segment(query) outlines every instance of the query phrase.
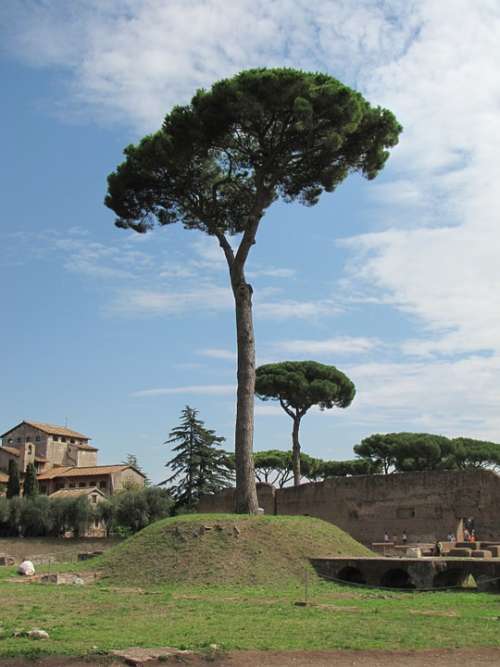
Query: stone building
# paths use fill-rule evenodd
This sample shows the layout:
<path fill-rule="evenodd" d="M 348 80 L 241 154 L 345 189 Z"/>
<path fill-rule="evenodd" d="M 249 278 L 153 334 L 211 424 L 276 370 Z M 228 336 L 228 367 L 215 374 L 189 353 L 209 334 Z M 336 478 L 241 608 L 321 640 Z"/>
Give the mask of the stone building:
<path fill-rule="evenodd" d="M 266 484 L 257 484 L 259 503 L 266 514 L 289 515 L 306 515 L 323 519 L 335 524 L 365 544 L 382 541 L 385 531 L 400 538 L 404 530 L 410 541 L 433 542 L 437 539 L 445 540 L 450 531 L 460 538 L 464 521 L 471 519 L 480 540 L 500 540 L 500 475 L 486 470 L 465 471 L 430 471 L 329 478 L 325 481 L 278 489 Z M 233 512 L 234 489 L 227 489 L 219 494 L 203 496 L 199 505 L 199 512 Z"/>
<path fill-rule="evenodd" d="M 90 437 L 66 427 L 25 420 L 7 431 L 1 436 L 2 442 L 0 449 L 0 484 L 3 476 L 7 473 L 10 460 L 16 460 L 22 478 L 29 463 L 33 463 L 37 471 L 40 491 L 49 495 L 65 489 L 77 494 L 87 494 L 89 489 L 97 489 L 100 494 L 111 495 L 128 484 L 143 486 L 145 476 L 131 466 L 123 464 L 115 465 L 97 465 L 97 455 L 98 449 L 89 444 Z"/>

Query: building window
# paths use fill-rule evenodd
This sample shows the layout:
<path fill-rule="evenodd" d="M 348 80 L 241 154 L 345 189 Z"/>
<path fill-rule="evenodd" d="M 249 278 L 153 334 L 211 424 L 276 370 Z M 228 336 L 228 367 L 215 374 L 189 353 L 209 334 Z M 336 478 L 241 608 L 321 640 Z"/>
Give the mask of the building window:
<path fill-rule="evenodd" d="M 99 528 L 99 520 L 97 519 L 95 519 L 94 524 L 94 526 L 96 529 Z"/>
<path fill-rule="evenodd" d="M 97 503 L 97 497 L 94 493 L 92 496 L 91 494 L 92 503 Z"/>
<path fill-rule="evenodd" d="M 8 441 L 9 444 L 12 444 L 13 442 L 13 438 L 9 438 Z"/>
<path fill-rule="evenodd" d="M 64 482 L 56 482 L 56 490 L 59 490 L 64 489 Z"/>
<path fill-rule="evenodd" d="M 61 437 L 61 442 L 66 442 L 66 438 L 65 437 Z"/>
<path fill-rule="evenodd" d="M 27 436 L 26 437 L 26 442 L 30 442 L 31 441 L 31 437 L 33 436 L 29 435 Z"/>
<path fill-rule="evenodd" d="M 75 484 L 74 482 L 70 482 L 69 484 L 69 488 L 75 488 Z"/>
<path fill-rule="evenodd" d="M 36 436 L 35 439 L 36 442 L 39 442 L 41 438 L 39 437 L 41 436 Z"/>
<path fill-rule="evenodd" d="M 57 442 L 58 440 L 58 436 L 53 436 L 53 441 Z"/>
<path fill-rule="evenodd" d="M 19 444 L 21 441 L 21 437 L 17 437 L 16 440 Z"/>
<path fill-rule="evenodd" d="M 79 482 L 79 487 L 82 488 L 86 487 L 86 482 Z"/>
<path fill-rule="evenodd" d="M 106 482 L 105 480 L 101 480 L 99 483 L 99 488 L 102 489 L 106 489 Z"/>

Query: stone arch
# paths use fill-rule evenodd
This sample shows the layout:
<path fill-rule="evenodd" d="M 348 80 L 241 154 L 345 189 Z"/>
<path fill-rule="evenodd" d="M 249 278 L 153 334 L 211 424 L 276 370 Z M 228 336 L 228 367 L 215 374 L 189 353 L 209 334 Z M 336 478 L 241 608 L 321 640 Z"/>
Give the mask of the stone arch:
<path fill-rule="evenodd" d="M 338 571 L 337 578 L 343 581 L 348 582 L 362 584 L 366 584 L 366 579 L 362 572 L 359 568 L 351 566 L 347 566 Z"/>
<path fill-rule="evenodd" d="M 391 588 L 411 589 L 415 589 L 416 587 L 407 571 L 402 568 L 393 568 L 386 571 L 381 578 L 380 586 Z"/>
<path fill-rule="evenodd" d="M 466 583 L 468 588 L 473 587 L 469 583 L 471 579 L 470 573 L 466 569 L 458 567 L 454 567 L 440 571 L 433 577 L 433 588 L 454 587 L 466 587 Z"/>

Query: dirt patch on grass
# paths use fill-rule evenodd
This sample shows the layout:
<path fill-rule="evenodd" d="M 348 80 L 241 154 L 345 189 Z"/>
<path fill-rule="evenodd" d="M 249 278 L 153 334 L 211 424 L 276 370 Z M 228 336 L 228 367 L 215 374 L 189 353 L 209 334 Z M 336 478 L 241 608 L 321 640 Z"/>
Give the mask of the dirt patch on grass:
<path fill-rule="evenodd" d="M 173 664 L 189 667 L 206 667 L 210 665 L 218 667 L 332 667 L 403 667 L 454 667 L 458 664 L 469 665 L 476 667 L 497 667 L 500 663 L 500 648 L 482 648 L 484 649 L 438 650 L 412 651 L 406 652 L 376 651 L 329 651 L 307 652 L 245 651 L 229 653 L 215 658 L 209 655 L 185 655 L 180 663 L 177 659 L 146 662 L 144 666 L 151 667 Z M 106 656 L 93 656 L 85 659 L 81 658 L 50 657 L 34 662 L 29 659 L 16 659 L 0 660 L 0 667 L 65 667 L 122 667 L 125 662 Z"/>

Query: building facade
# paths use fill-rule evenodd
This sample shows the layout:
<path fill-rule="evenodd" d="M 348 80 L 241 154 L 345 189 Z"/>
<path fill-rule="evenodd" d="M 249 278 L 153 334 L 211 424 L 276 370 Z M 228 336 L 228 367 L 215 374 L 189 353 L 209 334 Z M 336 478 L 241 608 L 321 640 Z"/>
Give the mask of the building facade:
<path fill-rule="evenodd" d="M 128 485 L 144 486 L 145 476 L 130 465 L 121 464 L 115 465 L 97 465 L 98 449 L 89 444 L 90 437 L 66 427 L 44 423 L 25 420 L 7 431 L 1 436 L 2 442 L 0 449 L 0 480 L 7 474 L 10 460 L 16 461 L 22 479 L 28 464 L 33 463 L 36 469 L 40 492 L 49 495 L 65 490 L 87 495 L 89 489 L 96 489 L 105 496 L 109 496 Z"/>

